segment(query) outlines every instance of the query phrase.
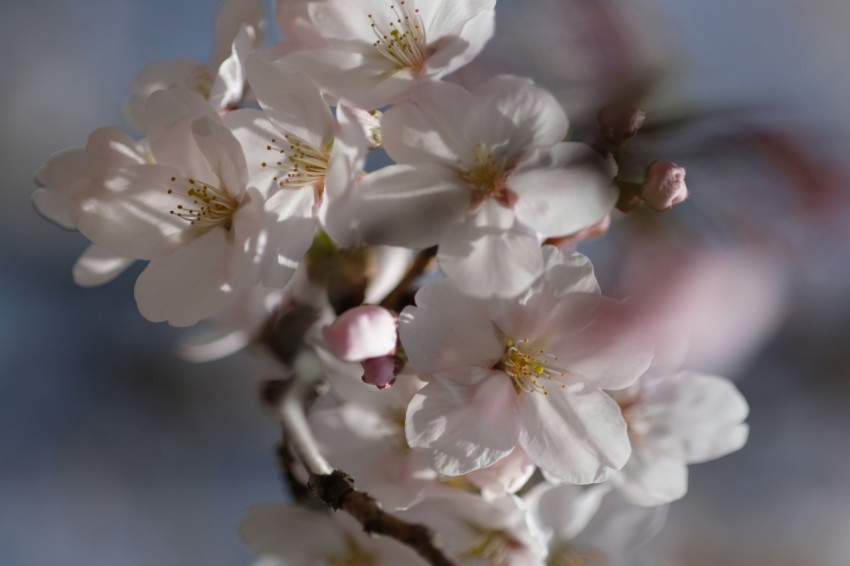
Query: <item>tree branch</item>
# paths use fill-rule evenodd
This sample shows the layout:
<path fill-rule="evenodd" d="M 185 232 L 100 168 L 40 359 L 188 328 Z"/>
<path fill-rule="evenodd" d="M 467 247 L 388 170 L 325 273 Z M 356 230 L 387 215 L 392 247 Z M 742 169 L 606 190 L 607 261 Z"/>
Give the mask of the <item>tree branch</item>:
<path fill-rule="evenodd" d="M 310 477 L 308 485 L 313 495 L 334 510 L 344 510 L 356 519 L 367 533 L 390 537 L 410 547 L 432 566 L 453 566 L 453 562 L 449 560 L 434 542 L 433 533 L 428 527 L 403 521 L 383 510 L 379 502 L 366 493 L 356 489 L 350 476 L 332 467 L 322 455 L 308 425 L 304 408 L 304 400 L 313 393 L 322 380 L 322 370 L 315 353 L 305 350 L 296 358 L 293 376 L 279 392 L 276 404 L 276 415 L 282 424 L 287 444 L 304 465 Z M 285 472 L 289 478 L 289 470 L 285 468 Z"/>
<path fill-rule="evenodd" d="M 437 253 L 437 247 L 436 246 L 419 251 L 407 273 L 391 292 L 385 297 L 380 306 L 399 313 L 411 300 L 409 287 L 417 278 L 421 276 Z"/>

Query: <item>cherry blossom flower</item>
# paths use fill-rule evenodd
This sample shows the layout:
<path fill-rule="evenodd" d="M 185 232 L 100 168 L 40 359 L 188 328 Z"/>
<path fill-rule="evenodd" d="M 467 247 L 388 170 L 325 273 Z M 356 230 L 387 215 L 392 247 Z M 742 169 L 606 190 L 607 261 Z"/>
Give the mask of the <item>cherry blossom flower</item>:
<path fill-rule="evenodd" d="M 77 228 L 95 244 L 128 258 L 151 260 L 136 283 L 136 299 L 143 316 L 154 321 L 167 321 L 176 326 L 188 326 L 223 309 L 232 290 L 259 282 L 269 287 L 283 287 L 312 241 L 314 226 L 305 231 L 293 216 L 289 193 L 279 192 L 266 199 L 255 187 L 249 187 L 247 169 L 239 143 L 197 95 L 180 89 L 155 92 L 148 106 L 151 151 L 154 163 L 136 164 L 119 169 L 103 181 L 105 189 L 101 194 L 88 196 L 82 203 Z"/>
<path fill-rule="evenodd" d="M 463 295 L 448 279 L 428 283 L 416 294 L 416 306 L 405 308 L 400 317 L 400 338 L 412 365 L 428 383 L 413 399 L 407 412 L 406 431 L 410 446 L 427 451 L 436 470 L 449 475 L 458 475 L 489 466 L 510 454 L 519 444 L 538 467 L 564 481 L 581 484 L 601 482 L 627 462 L 631 450 L 625 422 L 615 401 L 603 391 L 628 387 L 646 370 L 652 357 L 652 347 L 622 322 L 624 307 L 620 302 L 601 296 L 589 261 L 578 253 L 559 253 L 555 248 L 545 247 L 546 269 L 537 282 L 519 298 L 482 300 Z"/>
<path fill-rule="evenodd" d="M 459 564 L 513 566 L 544 566 L 546 557 L 545 543 L 542 534 L 530 520 L 524 502 L 519 498 L 508 495 L 487 499 L 459 490 L 438 487 L 429 491 L 426 497 L 409 509 L 399 514 L 405 519 L 429 525 L 434 530 L 449 556 Z"/>
<path fill-rule="evenodd" d="M 64 229 L 76 229 L 81 212 L 80 204 L 87 198 L 99 195 L 108 190 L 102 181 L 123 167 L 148 163 L 150 156 L 146 143 L 136 141 L 120 130 L 104 126 L 91 133 L 84 148 L 70 148 L 51 156 L 35 175 L 36 183 L 42 187 L 36 190 L 33 196 L 33 204 L 41 214 Z M 132 264 L 133 260 L 96 245 L 91 245 L 76 262 L 73 269 L 73 276 L 76 283 L 83 286 L 94 286 L 107 283 L 116 277 Z"/>
<path fill-rule="evenodd" d="M 636 385 L 625 390 L 611 393 L 619 402 L 628 425 L 633 448 L 631 457 L 623 469 L 613 474 L 609 480 L 629 501 L 637 505 L 650 506 L 671 502 L 684 496 L 687 491 L 687 464 L 704 462 L 715 459 L 740 449 L 745 444 L 748 434 L 748 427 L 744 422 L 748 413 L 748 404 L 732 383 L 725 378 L 685 371 L 673 373 L 655 370 L 642 377 Z"/>
<path fill-rule="evenodd" d="M 241 537 L 253 551 L 264 556 L 265 564 L 284 564 L 294 566 L 322 566 L 338 564 L 365 564 L 376 566 L 425 565 L 424 561 L 410 549 L 389 538 L 368 536 L 354 519 L 342 512 L 329 515 L 290 505 L 269 505 L 251 509 L 240 529 Z"/>
<path fill-rule="evenodd" d="M 237 107 L 245 95 L 245 59 L 252 50 L 262 44 L 262 31 L 265 25 L 262 4 L 257 0 L 228 0 L 221 5 L 216 23 L 216 41 L 212 66 L 187 58 L 155 62 L 142 69 L 134 79 L 132 93 L 125 102 L 125 115 L 128 122 L 137 129 L 147 131 L 145 108 L 150 97 L 155 92 L 179 86 L 194 91 L 203 97 L 215 111 L 220 112 Z"/>
<path fill-rule="evenodd" d="M 385 151 L 399 164 L 371 173 L 352 192 L 349 219 L 367 242 L 418 248 L 439 244 L 438 262 L 442 270 L 468 293 L 480 296 L 515 296 L 535 280 L 542 268 L 541 238 L 571 234 L 596 223 L 613 207 L 618 192 L 611 185 L 613 174 L 607 161 L 583 144 L 562 142 L 567 132 L 567 118 L 555 99 L 526 79 L 501 75 L 470 93 L 455 84 L 443 83 L 424 85 L 417 92 L 415 103 L 406 103 L 388 110 L 381 123 Z"/>
<path fill-rule="evenodd" d="M 529 507 L 532 522 L 545 536 L 548 548 L 547 564 L 553 566 L 603 565 L 608 566 L 635 566 L 646 564 L 639 556 L 638 549 L 658 532 L 665 522 L 667 507 L 644 508 L 631 505 L 616 493 L 612 493 L 604 486 L 595 486 L 585 489 L 569 485 L 555 485 L 543 483 L 533 488 L 524 498 Z"/>
<path fill-rule="evenodd" d="M 343 98 L 364 109 L 376 109 L 401 98 L 418 83 L 424 80 L 438 79 L 466 65 L 481 51 L 494 32 L 494 14 L 495 0 L 469 0 L 462 2 L 451 0 L 315 0 L 306 4 L 307 14 L 313 29 L 327 41 L 327 47 L 292 53 L 281 60 L 284 64 L 293 66 L 308 74 L 333 96 Z"/>

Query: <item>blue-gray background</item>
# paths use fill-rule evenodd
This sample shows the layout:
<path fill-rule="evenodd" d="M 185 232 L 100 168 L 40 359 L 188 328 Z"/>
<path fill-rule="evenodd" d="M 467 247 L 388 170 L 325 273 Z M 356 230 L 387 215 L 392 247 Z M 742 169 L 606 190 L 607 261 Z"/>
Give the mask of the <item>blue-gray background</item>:
<path fill-rule="evenodd" d="M 235 565 L 251 561 L 235 533 L 242 513 L 249 505 L 281 498 L 272 450 L 278 434 L 257 410 L 256 387 L 267 371 L 243 356 L 201 367 L 182 363 L 170 355 L 178 331 L 142 320 L 132 300 L 133 272 L 100 289 L 81 289 L 72 283 L 69 270 L 86 243 L 77 234 L 65 233 L 37 217 L 29 203 L 32 172 L 54 151 L 83 143 L 88 132 L 104 124 L 124 125 L 120 107 L 135 73 L 148 61 L 187 56 L 205 60 L 211 50 L 215 3 L 209 0 L 5 0 L 0 7 L 0 47 L 4 56 L 0 111 L 0 557 L 1 565 Z M 850 564 L 850 385 L 847 231 L 813 235 L 789 221 L 785 228 L 798 247 L 788 266 L 791 273 L 785 321 L 759 352 L 739 363 L 734 375 L 752 405 L 750 444 L 740 454 L 692 469 L 691 494 L 673 507 L 670 524 L 655 546 L 673 565 L 845 565 Z M 642 0 L 630 4 L 629 16 L 650 20 L 639 24 L 670 40 L 655 51 L 674 50 L 682 69 L 668 96 L 710 107 L 728 104 L 770 105 L 824 157 L 842 158 L 850 144 L 850 63 L 847 58 L 850 9 L 844 0 L 715 0 Z M 561 29 L 523 29 L 523 17 L 542 0 L 500 0 L 500 34 L 537 37 L 557 36 Z M 752 205 L 731 191 L 729 207 Z M 565 62 L 582 57 L 581 52 L 563 52 Z M 523 72 L 523 64 L 514 61 L 510 71 Z"/>

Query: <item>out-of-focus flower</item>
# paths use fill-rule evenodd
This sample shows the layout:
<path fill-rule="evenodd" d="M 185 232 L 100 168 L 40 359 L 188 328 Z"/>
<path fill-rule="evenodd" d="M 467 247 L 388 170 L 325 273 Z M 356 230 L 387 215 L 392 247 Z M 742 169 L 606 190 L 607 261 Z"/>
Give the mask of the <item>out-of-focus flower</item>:
<path fill-rule="evenodd" d="M 597 223 L 613 206 L 618 194 L 611 184 L 613 174 L 605 160 L 583 144 L 562 142 L 567 132 L 567 117 L 554 99 L 527 79 L 501 75 L 470 93 L 453 83 L 432 83 L 417 90 L 416 102 L 399 105 L 386 112 L 381 124 L 385 150 L 398 164 L 370 174 L 351 192 L 350 220 L 366 241 L 417 248 L 439 244 L 438 261 L 443 271 L 468 293 L 480 296 L 513 296 L 523 291 L 539 274 L 543 264 L 538 237 L 564 236 Z"/>
<path fill-rule="evenodd" d="M 271 505 L 250 509 L 240 529 L 241 536 L 252 551 L 280 564 L 303 566 L 322 566 L 334 564 L 367 564 L 375 566 L 425 565 L 424 561 L 409 548 L 388 537 L 369 537 L 354 519 L 342 512 L 331 515 L 288 505 Z"/>
<path fill-rule="evenodd" d="M 152 63 L 139 72 L 134 80 L 132 93 L 125 102 L 125 116 L 130 124 L 141 131 L 148 131 L 145 108 L 150 97 L 155 92 L 179 86 L 194 91 L 203 97 L 216 112 L 223 112 L 239 105 L 245 94 L 245 61 L 248 54 L 262 43 L 262 32 L 265 26 L 263 9 L 259 0 L 227 0 L 220 8 L 216 23 L 216 42 L 212 66 L 190 59 L 177 59 Z"/>
<path fill-rule="evenodd" d="M 635 386 L 612 394 L 619 402 L 628 425 L 632 446 L 632 455 L 625 467 L 612 475 L 609 481 L 632 503 L 644 506 L 660 505 L 683 497 L 687 491 L 687 464 L 703 462 L 718 458 L 741 448 L 748 437 L 748 427 L 744 422 L 748 413 L 748 406 L 744 398 L 730 381 L 724 378 L 684 371 L 674 373 L 650 371 Z"/>
<path fill-rule="evenodd" d="M 364 305 L 347 311 L 341 315 L 330 325 L 324 328 L 323 332 L 328 348 L 341 359 L 347 361 L 361 361 L 382 356 L 388 356 L 395 353 L 397 341 L 397 319 L 390 311 L 379 306 L 371 305 Z"/>
<path fill-rule="evenodd" d="M 509 495 L 485 499 L 466 492 L 445 488 L 433 488 L 423 500 L 400 514 L 405 519 L 429 525 L 433 528 L 450 557 L 460 564 L 476 565 L 481 564 L 507 566 L 544 566 L 546 562 L 546 548 L 542 534 L 530 520 L 525 505 L 521 499 Z"/>
<path fill-rule="evenodd" d="M 683 202 L 688 196 L 688 191 L 685 181 L 686 172 L 684 168 L 671 162 L 661 161 L 655 161 L 649 167 L 642 187 L 641 198 L 649 207 L 660 212 L 667 211 L 674 205 Z"/>
<path fill-rule="evenodd" d="M 426 284 L 416 296 L 417 306 L 405 308 L 400 317 L 400 337 L 412 365 L 428 383 L 412 400 L 407 417 L 407 440 L 413 448 L 427 450 L 435 469 L 452 476 L 492 465 L 520 445 L 536 465 L 560 480 L 582 484 L 602 481 L 625 464 L 631 451 L 625 423 L 616 402 L 602 390 L 627 388 L 646 370 L 652 357 L 652 348 L 623 322 L 624 307 L 620 302 L 601 296 L 588 259 L 576 253 L 559 253 L 555 248 L 546 247 L 546 270 L 530 289 L 515 299 L 482 300 L 465 296 L 447 279 Z"/>
<path fill-rule="evenodd" d="M 637 551 L 662 528 L 666 518 L 667 507 L 644 508 L 631 505 L 616 493 L 610 493 L 605 486 L 596 486 L 586 489 L 568 485 L 553 485 L 544 483 L 533 488 L 524 498 L 528 505 L 532 521 L 545 537 L 548 549 L 547 564 L 555 566 L 603 565 L 608 566 L 635 566 L 653 564 L 657 562 L 644 562 Z"/>
<path fill-rule="evenodd" d="M 316 0 L 306 4 L 306 15 L 317 34 L 323 37 L 329 45 L 325 48 L 292 53 L 281 60 L 283 64 L 296 67 L 311 76 L 332 95 L 366 109 L 375 109 L 396 101 L 422 80 L 437 79 L 462 67 L 474 58 L 493 35 L 495 0 L 471 0 L 460 2 L 453 0 L 407 0 L 400 2 L 384 0 Z"/>

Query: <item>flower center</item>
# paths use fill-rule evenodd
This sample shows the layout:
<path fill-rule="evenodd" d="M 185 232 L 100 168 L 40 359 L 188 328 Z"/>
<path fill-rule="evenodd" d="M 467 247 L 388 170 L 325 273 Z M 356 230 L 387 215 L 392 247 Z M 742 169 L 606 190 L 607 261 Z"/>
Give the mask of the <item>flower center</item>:
<path fill-rule="evenodd" d="M 557 361 L 559 357 L 546 354 L 543 349 L 535 348 L 529 344 L 529 339 L 523 339 L 519 342 L 508 339 L 505 352 L 498 366 L 512 378 L 514 386 L 518 394 L 538 392 L 548 396 L 548 389 L 545 382 L 562 378 L 565 374 L 549 367 L 550 361 Z M 565 388 L 566 384 L 560 383 L 561 388 Z"/>
<path fill-rule="evenodd" d="M 586 553 L 580 552 L 569 545 L 565 544 L 551 551 L 547 559 L 546 566 L 605 566 L 608 562 L 606 558 L 600 551 L 592 550 Z"/>
<path fill-rule="evenodd" d="M 494 530 L 485 530 L 473 525 L 469 525 L 478 535 L 472 545 L 463 553 L 464 557 L 476 559 L 490 566 L 509 566 L 513 552 L 523 547 L 521 543 L 504 531 Z"/>
<path fill-rule="evenodd" d="M 171 184 L 166 193 L 186 198 L 190 201 L 185 204 L 178 204 L 170 213 L 188 222 L 192 226 L 207 228 L 222 226 L 229 230 L 231 226 L 233 214 L 238 207 L 238 202 L 226 189 L 217 187 L 204 183 L 192 178 L 170 177 Z"/>
<path fill-rule="evenodd" d="M 280 188 L 298 188 L 310 185 L 316 185 L 323 188 L 332 150 L 332 143 L 326 148 L 318 148 L 306 141 L 292 134 L 284 134 L 284 143 L 280 143 L 275 137 L 266 148 L 279 160 L 260 163 L 263 168 L 270 167 L 281 170 L 284 174 L 273 178 Z"/>
<path fill-rule="evenodd" d="M 374 18 L 372 13 L 368 15 L 373 32 L 377 38 L 373 45 L 382 55 L 401 68 L 409 68 L 416 71 L 421 70 L 427 58 L 427 51 L 424 25 L 419 14 L 420 9 L 411 9 L 412 0 L 401 0 L 396 4 L 390 4 L 390 13 L 386 21 L 380 22 Z"/>
<path fill-rule="evenodd" d="M 506 186 L 510 170 L 502 160 L 498 160 L 494 157 L 492 149 L 482 142 L 476 149 L 474 163 L 471 168 L 461 170 L 460 176 L 469 186 L 473 193 L 473 206 L 480 204 L 485 198 L 494 198 L 501 204 L 509 208 L 515 204 L 517 195 Z"/>
<path fill-rule="evenodd" d="M 213 84 L 214 84 L 215 78 L 211 69 L 205 65 L 198 65 L 192 74 L 189 81 L 189 88 L 200 94 L 205 100 L 209 100 Z"/>

